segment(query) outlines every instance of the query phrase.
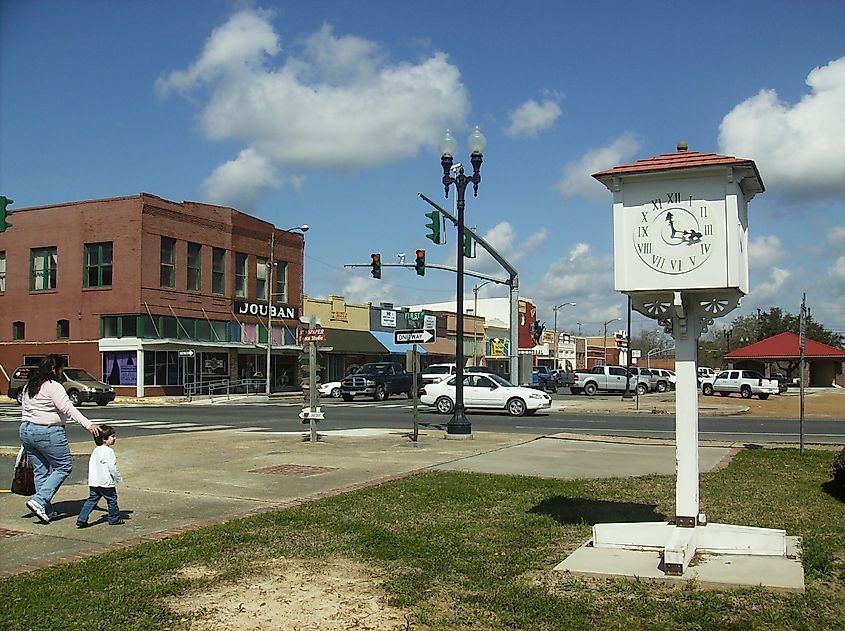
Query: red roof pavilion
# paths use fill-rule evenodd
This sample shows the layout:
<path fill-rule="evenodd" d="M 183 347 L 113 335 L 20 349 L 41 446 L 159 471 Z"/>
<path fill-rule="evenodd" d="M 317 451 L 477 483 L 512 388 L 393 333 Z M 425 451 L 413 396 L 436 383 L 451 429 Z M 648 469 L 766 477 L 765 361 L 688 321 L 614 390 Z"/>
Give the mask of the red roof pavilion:
<path fill-rule="evenodd" d="M 800 359 L 799 337 L 796 333 L 784 332 L 774 336 L 725 354 L 725 359 L 737 360 L 744 359 L 763 360 Z M 805 358 L 820 358 L 845 360 L 845 350 L 836 348 L 807 338 L 805 344 Z"/>

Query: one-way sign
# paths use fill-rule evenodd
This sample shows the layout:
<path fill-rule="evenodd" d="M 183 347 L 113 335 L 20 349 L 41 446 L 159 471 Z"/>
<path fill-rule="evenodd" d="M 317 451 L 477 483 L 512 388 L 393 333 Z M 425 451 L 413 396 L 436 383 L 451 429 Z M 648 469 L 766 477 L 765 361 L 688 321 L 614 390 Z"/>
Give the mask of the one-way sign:
<path fill-rule="evenodd" d="M 436 336 L 434 331 L 423 329 L 414 329 L 410 330 L 398 330 L 394 331 L 394 344 L 428 343 L 436 341 Z"/>

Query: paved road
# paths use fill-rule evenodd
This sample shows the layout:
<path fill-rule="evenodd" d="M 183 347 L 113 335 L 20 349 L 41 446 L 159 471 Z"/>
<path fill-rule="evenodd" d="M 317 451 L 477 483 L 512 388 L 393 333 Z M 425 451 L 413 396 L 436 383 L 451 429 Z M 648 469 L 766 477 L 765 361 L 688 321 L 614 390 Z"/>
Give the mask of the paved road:
<path fill-rule="evenodd" d="M 115 425 L 123 436 L 142 436 L 168 433 L 183 434 L 200 431 L 301 432 L 304 428 L 298 417 L 301 406 L 297 401 L 284 402 L 214 405 L 125 406 L 112 404 L 106 407 L 84 406 L 83 411 L 90 419 Z M 470 412 L 468 416 L 474 430 L 530 434 L 563 432 L 672 439 L 674 435 L 674 416 L 643 414 L 589 414 L 556 410 L 530 417 L 513 418 L 504 413 Z M 395 399 L 379 403 L 364 401 L 345 402 L 329 400 L 321 402 L 327 419 L 317 426 L 323 430 L 361 428 L 413 428 L 412 405 L 409 400 Z M 765 419 L 741 416 L 700 418 L 700 439 L 706 440 L 734 441 L 756 443 L 798 442 L 798 422 L 794 419 Z M 805 423 L 806 443 L 845 444 L 845 422 L 841 420 L 810 420 Z M 20 409 L 13 404 L 0 406 L 0 446 L 16 446 Z M 421 407 L 419 415 L 421 428 L 444 428 L 450 418 Z M 75 441 L 85 437 L 80 428 L 72 428 L 70 438 Z"/>

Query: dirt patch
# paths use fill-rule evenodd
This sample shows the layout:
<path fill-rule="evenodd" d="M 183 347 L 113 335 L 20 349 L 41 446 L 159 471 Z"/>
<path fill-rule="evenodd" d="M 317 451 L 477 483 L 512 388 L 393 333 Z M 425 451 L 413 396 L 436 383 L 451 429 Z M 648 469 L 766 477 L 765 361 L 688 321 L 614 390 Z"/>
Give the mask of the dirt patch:
<path fill-rule="evenodd" d="M 302 631 L 329 630 L 389 630 L 410 628 L 410 614 L 387 604 L 387 598 L 371 568 L 350 559 L 335 559 L 320 561 L 293 559 L 275 559 L 258 565 L 254 574 L 236 584 L 218 585 L 209 590 L 190 593 L 168 603 L 174 612 L 191 616 L 190 628 L 197 631 L 295 629 Z M 192 566 L 182 572 L 187 576 L 214 576 L 210 570 Z"/>
<path fill-rule="evenodd" d="M 779 395 L 771 396 L 766 400 L 761 400 L 757 398 L 743 399 L 738 395 L 723 397 L 718 395 L 712 396 L 700 396 L 698 405 L 713 407 L 721 405 L 743 405 L 749 408 L 746 415 L 767 418 L 793 418 L 798 419 L 800 415 L 800 398 L 798 388 Z M 809 420 L 816 419 L 820 420 L 845 417 L 845 388 L 831 388 L 822 390 L 818 389 L 805 393 L 804 402 L 804 417 Z"/>

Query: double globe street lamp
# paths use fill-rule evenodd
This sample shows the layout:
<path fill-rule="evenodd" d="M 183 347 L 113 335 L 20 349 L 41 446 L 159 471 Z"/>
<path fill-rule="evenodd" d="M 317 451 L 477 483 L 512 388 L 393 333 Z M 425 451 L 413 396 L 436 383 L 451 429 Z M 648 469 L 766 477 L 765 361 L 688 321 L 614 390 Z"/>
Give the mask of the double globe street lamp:
<path fill-rule="evenodd" d="M 554 368 L 556 369 L 560 368 L 559 363 L 559 339 L 557 327 L 557 320 L 558 310 L 566 306 L 576 306 L 577 302 L 567 302 L 553 307 L 554 317 L 554 354 L 555 352 L 554 361 Z"/>
<path fill-rule="evenodd" d="M 272 342 L 272 299 L 274 295 L 273 288 L 273 271 L 277 265 L 274 258 L 275 238 L 275 230 L 271 233 L 270 246 L 270 257 L 267 261 L 267 338 L 265 385 L 265 395 L 269 397 L 271 393 L 271 364 Z M 306 223 L 301 225 L 281 231 L 291 233 L 300 232 L 304 235 L 310 228 Z"/>
<path fill-rule="evenodd" d="M 478 186 L 481 180 L 480 171 L 483 160 L 483 152 L 486 147 L 486 139 L 477 125 L 469 136 L 468 145 L 473 172 L 471 176 L 466 176 L 462 165 L 458 169 L 457 177 L 451 175 L 454 163 L 454 156 L 457 149 L 457 142 L 451 132 L 447 129 L 439 144 L 443 173 L 442 182 L 448 199 L 450 186 L 454 184 L 456 191 L 457 221 L 457 251 L 456 312 L 457 316 L 456 331 L 457 342 L 456 349 L 456 394 L 453 415 L 447 426 L 447 438 L 471 438 L 471 425 L 465 414 L 463 394 L 464 357 L 464 228 L 465 192 L 469 183 L 473 183 L 473 195 L 477 196 Z"/>

